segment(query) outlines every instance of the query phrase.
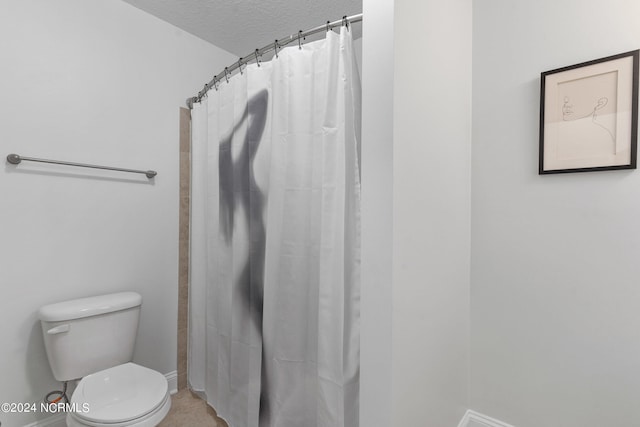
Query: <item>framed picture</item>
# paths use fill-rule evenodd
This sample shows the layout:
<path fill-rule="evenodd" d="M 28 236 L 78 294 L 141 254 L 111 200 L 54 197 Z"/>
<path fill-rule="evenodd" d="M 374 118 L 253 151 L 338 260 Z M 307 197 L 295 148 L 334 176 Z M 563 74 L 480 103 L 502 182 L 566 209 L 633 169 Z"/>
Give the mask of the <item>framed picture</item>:
<path fill-rule="evenodd" d="M 638 112 L 638 72 L 639 50 L 625 53 L 541 73 L 540 133 L 539 158 L 539 174 L 597 171 L 636 168 Z"/>

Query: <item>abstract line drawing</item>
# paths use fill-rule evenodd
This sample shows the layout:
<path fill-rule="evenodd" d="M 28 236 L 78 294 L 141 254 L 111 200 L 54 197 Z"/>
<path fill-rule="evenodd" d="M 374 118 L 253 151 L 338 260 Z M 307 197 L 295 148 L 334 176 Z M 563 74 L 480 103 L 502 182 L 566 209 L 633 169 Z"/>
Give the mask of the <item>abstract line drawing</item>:
<path fill-rule="evenodd" d="M 574 111 L 574 106 L 571 102 L 569 97 L 565 95 L 562 110 L 562 121 L 574 121 L 587 118 L 591 118 L 591 122 L 595 125 L 600 127 L 608 133 L 611 139 L 611 141 L 615 143 L 615 136 L 612 129 L 610 129 L 603 123 L 598 122 L 598 111 L 604 108 L 608 103 L 608 97 L 603 97 L 599 98 L 593 108 L 588 114 L 577 116 Z"/>

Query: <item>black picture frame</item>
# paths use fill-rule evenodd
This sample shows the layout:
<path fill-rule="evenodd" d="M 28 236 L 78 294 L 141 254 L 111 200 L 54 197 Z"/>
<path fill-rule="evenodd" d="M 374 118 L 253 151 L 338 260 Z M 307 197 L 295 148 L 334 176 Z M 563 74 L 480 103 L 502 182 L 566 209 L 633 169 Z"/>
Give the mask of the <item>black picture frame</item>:
<path fill-rule="evenodd" d="M 628 169 L 636 169 L 637 156 L 638 106 L 638 69 L 640 49 L 541 73 L 539 155 L 539 175 L 550 174 Z"/>

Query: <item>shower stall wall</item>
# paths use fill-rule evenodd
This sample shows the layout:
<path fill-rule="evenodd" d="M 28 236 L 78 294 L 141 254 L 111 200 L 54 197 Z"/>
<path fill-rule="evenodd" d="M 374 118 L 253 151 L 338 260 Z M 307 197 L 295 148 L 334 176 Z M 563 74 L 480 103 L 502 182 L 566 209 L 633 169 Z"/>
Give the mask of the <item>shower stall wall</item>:
<path fill-rule="evenodd" d="M 351 427 L 358 426 L 360 258 L 360 83 L 348 26 L 343 26 L 339 35 L 329 30 L 324 40 L 284 49 L 270 62 L 251 64 L 192 106 L 192 195 L 189 372 L 189 386 L 205 395 L 209 404 L 233 427 Z"/>

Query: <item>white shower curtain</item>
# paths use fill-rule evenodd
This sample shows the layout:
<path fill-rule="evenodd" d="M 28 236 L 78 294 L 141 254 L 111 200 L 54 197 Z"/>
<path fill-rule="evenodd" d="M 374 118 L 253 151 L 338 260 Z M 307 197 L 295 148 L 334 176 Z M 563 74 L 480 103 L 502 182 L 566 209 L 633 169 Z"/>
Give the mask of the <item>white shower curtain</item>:
<path fill-rule="evenodd" d="M 250 66 L 212 91 L 192 111 L 192 196 L 189 364 L 189 382 L 232 427 L 358 427 L 359 374 L 360 216 L 360 85 L 349 30 L 343 27 L 340 33 L 328 32 L 324 40 L 284 49 L 272 61 Z"/>

